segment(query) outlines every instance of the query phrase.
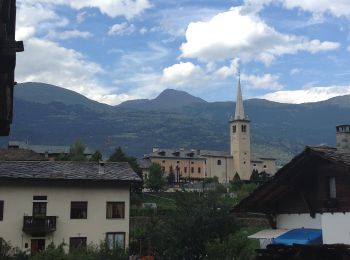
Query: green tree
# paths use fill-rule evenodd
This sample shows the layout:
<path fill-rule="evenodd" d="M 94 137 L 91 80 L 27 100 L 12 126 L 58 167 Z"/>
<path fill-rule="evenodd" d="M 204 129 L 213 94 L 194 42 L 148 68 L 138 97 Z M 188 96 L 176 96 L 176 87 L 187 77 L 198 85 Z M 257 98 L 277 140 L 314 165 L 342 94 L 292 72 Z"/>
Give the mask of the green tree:
<path fill-rule="evenodd" d="M 95 161 L 97 162 L 102 160 L 102 153 L 98 150 L 96 150 L 94 154 L 91 156 L 90 161 Z"/>
<path fill-rule="evenodd" d="M 230 189 L 232 191 L 237 191 L 241 188 L 243 184 L 237 172 L 236 173 L 232 181 L 230 181 L 230 186 L 231 184 Z"/>
<path fill-rule="evenodd" d="M 155 163 L 151 163 L 153 164 L 150 166 L 148 179 L 146 181 L 146 187 L 155 192 L 157 192 L 162 191 L 165 187 L 166 184 L 165 175 L 164 171 L 162 170 L 160 165 Z"/>
<path fill-rule="evenodd" d="M 84 152 L 86 147 L 83 143 L 78 140 L 70 147 L 69 158 L 72 161 L 86 161 L 86 156 L 85 158 Z"/>
<path fill-rule="evenodd" d="M 127 157 L 122 150 L 121 146 L 120 148 L 119 146 L 109 158 L 108 161 L 115 162 L 126 162 L 128 161 Z"/>
<path fill-rule="evenodd" d="M 259 173 L 257 169 L 253 169 L 252 173 L 250 177 L 250 181 L 253 182 L 257 183 L 261 180 L 260 179 Z"/>
<path fill-rule="evenodd" d="M 142 179 L 143 179 L 143 175 L 142 170 L 139 165 L 137 161 L 137 158 L 130 156 L 128 156 L 123 152 L 121 147 L 118 147 L 110 157 L 109 157 L 108 161 L 113 162 L 128 162 L 130 166 L 137 175 Z M 133 183 L 132 185 L 132 189 L 137 192 L 141 192 L 142 190 L 143 183 L 142 182 L 140 183 Z"/>

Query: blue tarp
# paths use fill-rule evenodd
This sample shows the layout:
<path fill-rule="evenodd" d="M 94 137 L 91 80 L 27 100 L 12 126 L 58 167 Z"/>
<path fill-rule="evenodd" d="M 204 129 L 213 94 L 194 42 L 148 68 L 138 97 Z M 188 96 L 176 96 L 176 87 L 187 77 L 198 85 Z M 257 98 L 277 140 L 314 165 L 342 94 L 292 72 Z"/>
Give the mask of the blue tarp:
<path fill-rule="evenodd" d="M 322 230 L 320 229 L 315 229 L 302 228 L 298 229 L 293 229 L 289 231 L 274 239 L 273 239 L 272 243 L 275 244 L 282 244 L 287 245 L 300 244 L 304 245 L 317 244 L 322 244 Z"/>

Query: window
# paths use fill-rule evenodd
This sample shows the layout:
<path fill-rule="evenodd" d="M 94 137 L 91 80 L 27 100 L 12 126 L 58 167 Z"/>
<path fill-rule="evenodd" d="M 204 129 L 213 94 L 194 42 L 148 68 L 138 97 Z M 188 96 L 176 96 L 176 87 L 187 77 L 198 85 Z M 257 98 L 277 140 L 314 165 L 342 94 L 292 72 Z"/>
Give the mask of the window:
<path fill-rule="evenodd" d="M 125 216 L 125 202 L 107 202 L 106 217 L 107 219 L 124 218 Z"/>
<path fill-rule="evenodd" d="M 165 160 L 162 160 L 162 163 L 165 163 Z"/>
<path fill-rule="evenodd" d="M 33 196 L 33 216 L 46 216 L 47 210 L 47 196 L 41 196 L 35 195 L 37 196 Z"/>
<path fill-rule="evenodd" d="M 181 162 L 179 161 L 177 161 L 177 164 Z"/>
<path fill-rule="evenodd" d="M 4 205 L 4 201 L 0 201 L 0 221 L 4 220 L 3 219 Z"/>
<path fill-rule="evenodd" d="M 233 125 L 232 128 L 232 132 L 235 133 L 236 133 L 236 125 Z"/>
<path fill-rule="evenodd" d="M 198 171 L 198 173 L 201 173 L 201 168 L 199 166 Z"/>
<path fill-rule="evenodd" d="M 191 167 L 191 173 L 194 173 L 194 167 Z"/>
<path fill-rule="evenodd" d="M 184 167 L 184 173 L 187 173 L 187 167 Z"/>
<path fill-rule="evenodd" d="M 244 132 L 246 132 L 247 128 L 247 126 L 246 125 L 242 125 L 241 127 L 241 131 Z"/>
<path fill-rule="evenodd" d="M 87 204 L 89 203 L 82 201 L 72 201 L 71 203 L 71 207 L 70 218 L 73 219 L 87 219 Z"/>
<path fill-rule="evenodd" d="M 266 164 L 265 166 L 264 164 L 263 168 L 267 168 Z"/>
<path fill-rule="evenodd" d="M 108 245 L 110 249 L 113 249 L 117 247 L 124 249 L 125 247 L 125 233 L 123 232 L 108 232 L 106 235 Z"/>
<path fill-rule="evenodd" d="M 335 177 L 330 177 L 329 180 L 329 197 L 333 199 L 337 198 L 336 197 L 336 182 Z"/>
<path fill-rule="evenodd" d="M 221 160 L 217 160 L 217 165 L 221 165 Z"/>
<path fill-rule="evenodd" d="M 191 164 L 195 164 L 194 163 L 192 160 Z"/>
<path fill-rule="evenodd" d="M 87 242 L 87 237 L 70 237 L 70 241 L 69 248 L 70 251 L 75 249 L 79 249 L 86 248 Z"/>

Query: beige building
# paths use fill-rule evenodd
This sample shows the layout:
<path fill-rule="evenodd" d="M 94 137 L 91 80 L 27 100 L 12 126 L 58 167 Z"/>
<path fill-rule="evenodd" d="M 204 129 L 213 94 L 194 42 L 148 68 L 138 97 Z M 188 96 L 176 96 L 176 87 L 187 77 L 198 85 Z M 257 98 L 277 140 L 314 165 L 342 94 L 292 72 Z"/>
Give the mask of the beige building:
<path fill-rule="evenodd" d="M 251 147 L 250 140 L 251 136 L 250 121 L 245 114 L 241 89 L 240 79 L 238 79 L 237 86 L 237 93 L 235 114 L 229 122 L 230 140 L 230 152 L 222 151 L 200 150 L 187 150 L 181 149 L 175 150 L 154 148 L 152 153 L 144 156 L 153 162 L 161 165 L 166 173 L 170 173 L 170 169 L 175 169 L 176 176 L 194 179 L 209 177 L 217 177 L 221 183 L 226 183 L 233 179 L 236 172 L 242 180 L 249 180 L 252 172 L 255 168 L 259 172 L 265 172 L 272 175 L 276 172 L 275 158 L 251 158 Z M 192 170 L 189 173 L 188 169 Z"/>
<path fill-rule="evenodd" d="M 22 250 L 34 253 L 44 248 L 52 242 L 57 245 L 65 242 L 67 250 L 92 243 L 97 244 L 106 239 L 111 247 L 118 245 L 124 248 L 128 246 L 129 232 L 130 183 L 141 180 L 133 171 L 127 163 L 66 162 L 40 161 L 1 161 L 0 166 L 0 237 Z"/>

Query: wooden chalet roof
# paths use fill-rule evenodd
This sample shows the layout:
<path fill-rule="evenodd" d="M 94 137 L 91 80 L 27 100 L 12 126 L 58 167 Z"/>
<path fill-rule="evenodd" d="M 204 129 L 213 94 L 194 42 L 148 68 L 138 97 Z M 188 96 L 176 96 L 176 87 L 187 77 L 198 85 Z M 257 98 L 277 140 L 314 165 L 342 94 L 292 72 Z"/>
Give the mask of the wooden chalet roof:
<path fill-rule="evenodd" d="M 65 181 L 89 181 L 93 182 L 97 181 L 110 182 L 141 181 L 140 177 L 133 171 L 127 162 L 110 162 L 106 163 L 92 162 L 55 161 L 0 161 L 0 183 L 4 180 L 31 180 L 38 181 L 43 180 L 50 181 L 56 181 L 60 180 Z"/>
<path fill-rule="evenodd" d="M 248 197 L 244 199 L 237 205 L 233 209 L 234 212 L 245 212 L 274 213 L 274 205 L 282 198 L 289 193 L 301 190 L 303 185 L 306 186 L 314 181 L 314 176 L 315 170 L 320 163 L 320 162 L 328 164 L 329 163 L 339 164 L 347 166 L 350 166 L 350 153 L 343 153 L 333 147 L 323 146 L 314 147 L 308 146 L 303 152 L 296 156 L 276 173 L 273 178 L 257 188 Z"/>

